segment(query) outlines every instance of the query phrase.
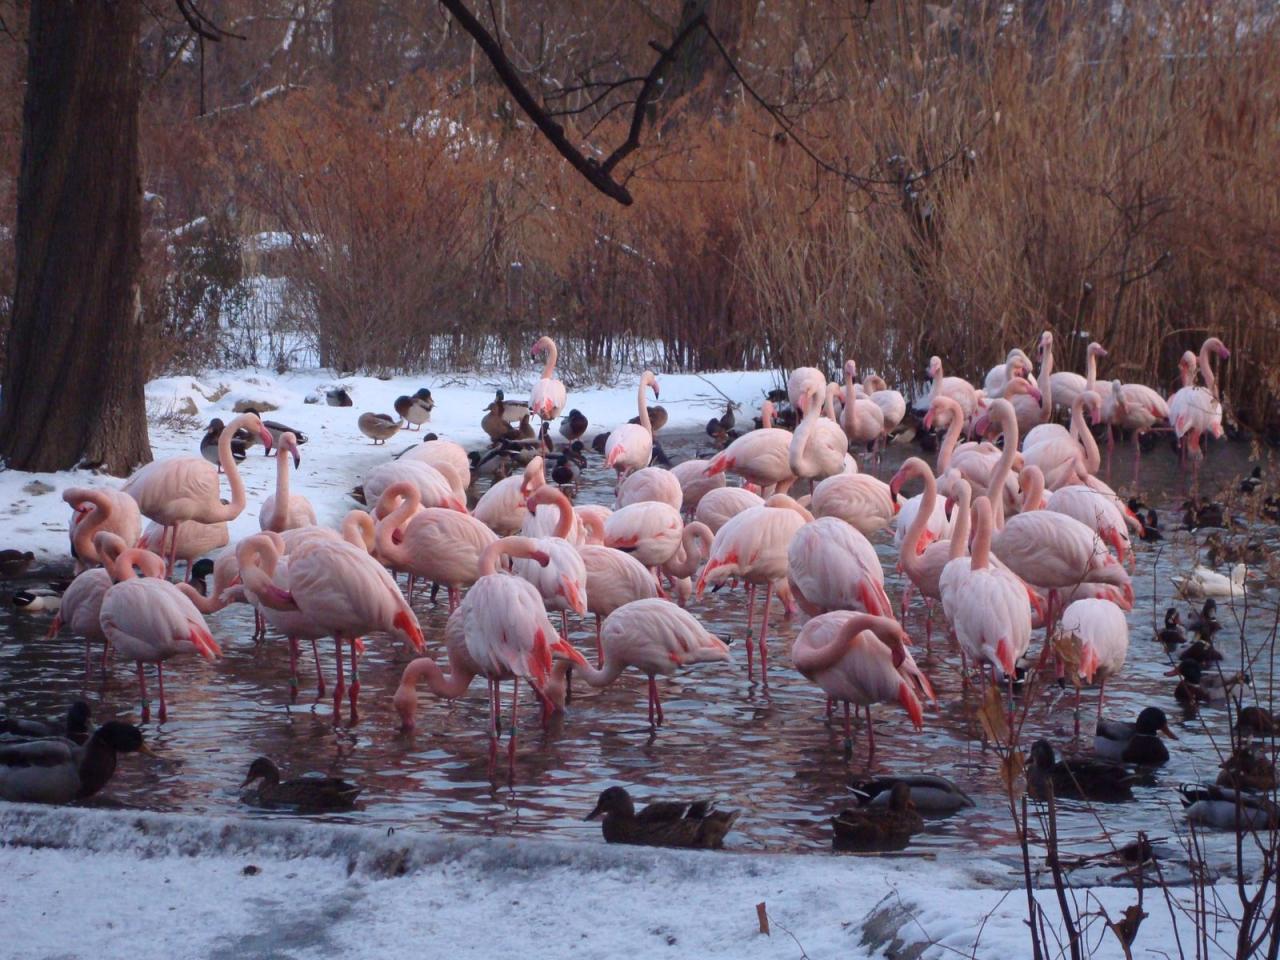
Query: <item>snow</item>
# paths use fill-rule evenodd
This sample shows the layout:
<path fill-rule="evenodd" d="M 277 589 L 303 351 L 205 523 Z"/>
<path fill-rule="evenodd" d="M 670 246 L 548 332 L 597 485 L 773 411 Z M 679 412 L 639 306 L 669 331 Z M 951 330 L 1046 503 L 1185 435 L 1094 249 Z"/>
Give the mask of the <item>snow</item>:
<path fill-rule="evenodd" d="M 429 431 L 474 450 L 488 444 L 479 422 L 497 387 L 502 387 L 509 398 L 525 397 L 541 369 L 533 362 L 517 376 L 425 375 L 382 379 L 362 376 L 341 377 L 325 369 L 278 374 L 262 369 L 212 371 L 196 376 L 169 376 L 150 381 L 145 391 L 153 456 L 157 459 L 183 455 L 199 455 L 199 442 L 211 418 L 231 421 L 237 401 L 258 406 L 264 417 L 286 424 L 308 435 L 300 469 L 291 475 L 292 491 L 309 497 L 322 524 L 337 525 L 348 510 L 359 505 L 347 495 L 370 469 L 415 444 Z M 39 563 L 70 563 L 66 525 L 70 510 L 60 499 L 62 489 L 75 486 L 121 486 L 123 480 L 83 470 L 44 474 L 0 470 L 0 503 L 9 504 L 4 520 L 6 545 L 35 551 Z M 757 409 L 765 391 L 776 385 L 774 373 L 767 372 L 660 375 L 661 402 L 670 414 L 667 431 L 701 428 L 710 416 L 723 412 L 723 401 L 712 384 L 749 413 Z M 429 386 L 436 404 L 431 422 L 421 431 L 403 431 L 384 446 L 375 446 L 357 430 L 356 419 L 364 411 L 392 413 L 395 398 Z M 576 389 L 571 383 L 566 410 L 577 406 L 591 419 L 587 438 L 621 424 L 636 414 L 636 378 L 630 375 L 617 385 Z M 264 458 L 261 447 L 253 447 L 241 468 L 249 506 L 231 526 L 232 540 L 258 531 L 258 505 L 275 490 L 275 460 Z M 344 385 L 355 403 L 348 408 L 329 407 L 324 401 L 324 390 Z"/>
<path fill-rule="evenodd" d="M 943 858 L 921 871 L 919 857 L 752 855 L 606 846 L 593 824 L 582 843 L 391 834 L 362 827 L 279 821 L 245 821 L 123 811 L 7 805 L 0 809 L 0 867 L 7 879 L 0 902 L 7 916 L 29 918 L 0 943 L 0 957 L 128 958 L 144 955 L 184 957 L 401 958 L 409 947 L 460 960 L 506 956 L 516 947 L 522 958 L 696 957 L 771 958 L 878 958 L 893 940 L 899 957 L 1030 957 L 1025 896 L 1009 866 L 970 858 Z M 1171 915 L 1178 916 L 1180 942 L 1188 943 L 1191 922 L 1150 889 L 1133 956 L 1176 955 Z M 1081 912 L 1104 907 L 1114 919 L 1138 897 L 1133 888 L 1097 887 L 1074 893 Z M 1116 940 L 1096 920 L 1086 933 L 1096 958 L 1123 957 Z M 1040 890 L 1050 928 L 1059 915 L 1053 890 Z M 773 935 L 759 934 L 756 904 L 765 903 Z"/>

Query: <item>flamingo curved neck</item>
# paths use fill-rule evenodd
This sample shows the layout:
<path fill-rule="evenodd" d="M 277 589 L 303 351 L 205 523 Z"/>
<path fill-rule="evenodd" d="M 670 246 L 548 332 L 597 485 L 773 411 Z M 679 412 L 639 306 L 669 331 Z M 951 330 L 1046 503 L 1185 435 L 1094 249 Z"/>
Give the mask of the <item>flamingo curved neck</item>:
<path fill-rule="evenodd" d="M 1085 471 L 1090 474 L 1096 473 L 1101 464 L 1100 451 L 1095 440 L 1084 419 L 1084 404 L 1087 398 L 1082 394 L 1073 402 L 1071 425 L 1072 432 L 1083 449 Z"/>
<path fill-rule="evenodd" d="M 637 404 L 639 424 L 652 436 L 652 428 L 648 412 L 645 392 L 648 385 L 648 377 L 642 377 L 637 389 Z"/>
<path fill-rule="evenodd" d="M 941 403 L 942 408 L 950 411 L 951 417 L 937 461 L 937 474 L 941 475 L 948 470 L 963 427 L 964 418 L 962 409 L 958 403 L 948 398 L 937 398 L 933 403 Z"/>
<path fill-rule="evenodd" d="M 1212 368 L 1212 348 L 1215 343 L 1215 339 L 1211 338 L 1204 342 L 1200 350 L 1198 362 L 1200 373 L 1204 381 L 1205 388 L 1215 400 L 1219 397 L 1215 376 Z"/>
<path fill-rule="evenodd" d="M 268 528 L 276 532 L 283 532 L 288 523 L 289 509 L 289 460 L 288 451 L 282 447 L 277 452 L 277 473 L 272 517 L 269 519 Z"/>
<path fill-rule="evenodd" d="M 1045 345 L 1041 361 L 1041 366 L 1039 378 L 1039 388 L 1041 392 L 1041 422 L 1048 422 L 1053 416 L 1052 395 L 1052 375 L 1054 363 L 1052 340 L 1048 340 Z"/>
<path fill-rule="evenodd" d="M 1040 509 L 1045 486 L 1044 474 L 1035 466 L 1030 466 L 1023 471 L 1022 479 L 1023 492 L 1022 511 L 1026 512 Z"/>
<path fill-rule="evenodd" d="M 936 507 L 937 491 L 936 479 L 932 471 L 922 461 L 910 465 L 910 473 L 923 479 L 924 487 L 919 508 L 909 527 L 900 549 L 900 561 L 905 572 L 914 579 L 920 571 L 921 563 L 919 556 L 920 542 Z"/>
<path fill-rule="evenodd" d="M 394 532 L 405 526 L 417 511 L 420 504 L 420 492 L 414 483 L 399 482 L 387 488 L 382 499 L 399 498 L 397 505 L 376 527 L 375 536 L 375 547 L 380 556 L 393 564 L 403 566 L 411 562 L 410 552 L 404 543 L 396 544 L 394 540 Z"/>
<path fill-rule="evenodd" d="M 144 577 L 163 578 L 165 574 L 165 563 L 159 556 L 146 549 L 135 547 L 130 547 L 119 552 L 114 561 L 114 568 L 109 571 L 114 582 L 121 582 L 135 578 L 135 567 L 141 570 Z"/>
<path fill-rule="evenodd" d="M 989 555 L 992 532 L 992 511 L 990 501 L 985 498 L 979 498 L 976 504 L 976 519 L 975 534 L 971 554 L 971 569 L 982 569 L 987 567 L 989 562 Z"/>
<path fill-rule="evenodd" d="M 344 540 L 368 552 L 372 552 L 376 544 L 376 526 L 371 515 L 361 510 L 353 509 L 343 519 L 341 530 Z"/>
<path fill-rule="evenodd" d="M 549 505 L 554 507 L 559 511 L 557 523 L 551 536 L 562 539 L 568 539 L 573 529 L 575 518 L 575 513 L 569 499 L 560 490 L 545 484 L 537 490 L 535 494 L 530 500 L 530 505 L 535 511 L 539 505 Z"/>
<path fill-rule="evenodd" d="M 456 699 L 464 694 L 470 686 L 476 674 L 449 650 L 448 654 L 450 670 L 448 674 L 444 673 L 433 659 L 429 657 L 414 659 L 406 668 L 396 695 L 398 699 L 403 691 L 409 693 L 416 703 L 416 687 L 418 682 L 425 680 L 432 694 L 443 699 Z"/>
<path fill-rule="evenodd" d="M 1003 489 L 1011 470 L 1019 442 L 1019 433 L 1016 414 L 1011 405 L 1006 402 L 999 401 L 993 406 L 992 415 L 998 418 L 1004 440 L 1001 456 L 994 471 L 990 475 L 986 493 L 992 504 L 994 522 L 999 526 L 1003 525 L 1004 512 L 1003 503 Z"/>
<path fill-rule="evenodd" d="M 77 555 L 82 561 L 90 563 L 104 563 L 94 543 L 94 535 L 104 527 L 111 517 L 114 506 L 108 495 L 98 490 L 89 490 L 80 497 L 81 502 L 90 502 L 92 506 L 88 514 L 82 518 L 76 526 L 73 545 Z"/>
<path fill-rule="evenodd" d="M 952 529 L 948 559 L 954 559 L 963 556 L 968 547 L 968 541 L 971 524 L 972 511 L 971 507 L 972 495 L 971 487 L 967 481 L 961 480 L 959 484 L 959 494 Z"/>
<path fill-rule="evenodd" d="M 1087 351 L 1086 366 L 1086 390 L 1091 391 L 1095 389 L 1097 373 L 1097 353 L 1091 344 Z"/>
<path fill-rule="evenodd" d="M 507 537 L 491 543 L 481 554 L 479 565 L 479 572 L 482 577 L 498 573 L 499 560 L 505 556 L 515 559 L 538 559 L 545 556 L 536 546 L 533 540 L 525 537 Z"/>
<path fill-rule="evenodd" d="M 545 350 L 545 355 L 544 368 L 542 374 L 542 379 L 553 379 L 555 368 L 558 358 L 558 349 L 554 341 L 548 337 L 544 337 L 541 342 Z"/>

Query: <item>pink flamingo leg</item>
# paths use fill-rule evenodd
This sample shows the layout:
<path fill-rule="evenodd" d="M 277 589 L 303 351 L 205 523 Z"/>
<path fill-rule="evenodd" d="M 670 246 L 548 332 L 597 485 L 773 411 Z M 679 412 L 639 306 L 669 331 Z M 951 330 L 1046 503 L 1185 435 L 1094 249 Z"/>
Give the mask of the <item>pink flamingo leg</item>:
<path fill-rule="evenodd" d="M 360 683 L 358 669 L 358 656 L 357 647 L 361 638 L 356 638 L 351 641 L 351 671 L 352 679 L 349 691 L 349 698 L 351 709 L 351 717 L 352 721 L 358 720 L 358 699 L 360 688 Z"/>
<path fill-rule="evenodd" d="M 290 697 L 291 703 L 296 703 L 297 699 L 299 683 L 298 674 L 299 644 L 297 638 L 291 636 L 288 638 L 290 653 Z"/>
<path fill-rule="evenodd" d="M 333 700 L 334 706 L 334 723 L 340 722 L 342 699 L 346 691 L 342 642 L 341 637 L 335 637 L 335 646 L 337 665 L 337 676 Z"/>
<path fill-rule="evenodd" d="M 846 700 L 843 704 L 843 712 L 845 739 L 845 748 L 847 752 L 851 752 L 853 740 L 852 735 L 850 708 L 850 702 Z"/>
<path fill-rule="evenodd" d="M 317 679 L 317 698 L 324 698 L 326 687 L 324 680 L 318 652 L 317 641 L 313 638 L 311 642 L 312 647 Z"/>
<path fill-rule="evenodd" d="M 562 638 L 567 641 L 569 637 L 569 628 L 567 610 L 561 610 L 562 632 Z"/>
<path fill-rule="evenodd" d="M 601 618 L 597 612 L 595 619 L 596 619 L 596 643 L 597 661 L 596 665 L 597 669 L 602 668 L 603 662 L 603 655 L 601 629 Z"/>
<path fill-rule="evenodd" d="M 172 577 L 177 558 L 177 542 L 180 524 L 173 524 L 172 533 L 172 541 L 166 569 L 166 577 Z"/>
<path fill-rule="evenodd" d="M 488 685 L 490 714 L 489 731 L 489 772 L 492 777 L 496 764 L 498 733 L 498 698 L 497 681 L 489 680 Z"/>
<path fill-rule="evenodd" d="M 448 608 L 450 614 L 456 611 L 459 604 L 458 592 L 454 586 L 447 586 Z"/>
<path fill-rule="evenodd" d="M 754 624 L 754 619 L 755 583 L 748 583 L 747 588 L 748 617 L 747 619 L 746 630 L 749 636 L 753 632 Z"/>
<path fill-rule="evenodd" d="M 159 707 L 158 718 L 161 723 L 165 722 L 167 718 L 167 710 L 164 690 L 163 671 L 163 663 L 157 663 L 157 670 L 159 697 Z"/>
<path fill-rule="evenodd" d="M 150 720 L 150 716 L 149 702 L 147 697 L 144 670 L 142 661 L 137 661 L 137 674 L 140 688 L 141 706 L 141 719 L 144 723 Z"/>
<path fill-rule="evenodd" d="M 408 599 L 409 603 L 412 603 L 413 599 L 415 583 L 415 576 L 411 571 L 408 575 Z"/>
<path fill-rule="evenodd" d="M 759 647 L 762 681 L 767 686 L 767 666 L 768 662 L 767 637 L 768 618 L 773 592 L 773 583 L 767 585 L 760 627 Z"/>
<path fill-rule="evenodd" d="M 866 721 L 869 746 L 868 758 L 874 757 L 875 752 L 875 742 L 874 729 L 871 716 L 871 709 L 869 704 L 865 706 L 866 716 Z"/>
<path fill-rule="evenodd" d="M 517 717 L 519 677 L 514 677 L 513 682 L 512 713 L 508 750 L 509 772 L 509 779 L 514 783 L 515 771 L 515 760 L 518 728 Z"/>

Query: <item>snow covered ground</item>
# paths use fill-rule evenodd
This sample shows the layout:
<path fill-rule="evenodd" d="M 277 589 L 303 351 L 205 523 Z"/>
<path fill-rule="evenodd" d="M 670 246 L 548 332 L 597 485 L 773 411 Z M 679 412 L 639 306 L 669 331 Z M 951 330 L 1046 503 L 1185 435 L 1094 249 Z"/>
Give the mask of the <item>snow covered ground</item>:
<path fill-rule="evenodd" d="M 1027 899 L 1005 864 L 944 859 L 921 871 L 918 857 L 748 855 L 611 847 L 604 844 L 391 835 L 359 827 L 221 820 L 147 813 L 7 805 L 0 809 L 1 916 L 12 918 L 0 943 L 0 958 L 168 958 L 345 957 L 552 958 L 683 957 L 778 958 L 967 957 L 1011 960 L 1032 955 L 1025 922 Z M 1177 956 L 1171 914 L 1178 915 L 1180 941 L 1189 947 L 1190 923 L 1166 906 L 1158 891 L 1148 891 L 1134 957 Z M 1073 894 L 1080 911 L 1118 915 L 1138 897 L 1133 889 L 1097 887 Z M 1099 959 L 1124 956 L 1114 937 L 1095 919 L 1087 937 Z M 765 903 L 772 935 L 759 933 L 756 904 Z M 1038 893 L 1050 917 L 1059 916 L 1052 890 Z"/>
<path fill-rule="evenodd" d="M 368 470 L 418 441 L 427 430 L 474 450 L 488 443 L 479 423 L 498 386 L 512 399 L 525 397 L 539 370 L 533 362 L 524 378 L 504 382 L 492 378 L 421 376 L 382 380 L 370 377 L 339 377 L 325 370 L 279 374 L 262 370 L 215 371 L 199 377 L 167 377 L 150 382 L 146 391 L 152 448 L 156 460 L 177 455 L 196 455 L 209 419 L 231 420 L 237 402 L 258 405 L 266 417 L 292 426 L 309 436 L 292 489 L 309 497 L 322 524 L 335 525 L 355 503 L 347 495 Z M 0 498 L 4 546 L 34 551 L 40 563 L 68 563 L 67 523 L 69 509 L 60 498 L 61 490 L 73 486 L 121 485 L 122 480 L 81 470 L 44 475 L 0 470 Z M 750 413 L 757 410 L 764 391 L 776 385 L 773 372 L 660 375 L 661 402 L 670 415 L 668 430 L 700 427 L 724 408 L 712 384 Z M 421 431 L 403 431 L 384 446 L 375 446 L 357 430 L 356 419 L 364 411 L 394 414 L 394 398 L 429 386 L 436 404 L 431 422 Z M 618 386 L 569 391 L 568 407 L 579 407 L 591 421 L 587 437 L 621 424 L 636 414 L 635 378 Z M 240 470 L 247 489 L 248 507 L 230 527 L 233 540 L 258 530 L 258 505 L 275 489 L 275 460 L 263 458 L 261 447 L 254 447 Z M 351 395 L 355 406 L 346 408 L 327 406 L 322 391 L 341 384 Z"/>

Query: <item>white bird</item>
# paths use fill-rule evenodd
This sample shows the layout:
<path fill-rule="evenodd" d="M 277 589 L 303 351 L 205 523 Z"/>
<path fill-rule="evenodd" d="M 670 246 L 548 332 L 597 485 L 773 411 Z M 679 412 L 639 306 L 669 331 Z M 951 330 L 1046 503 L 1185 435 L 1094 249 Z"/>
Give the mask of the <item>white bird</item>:
<path fill-rule="evenodd" d="M 1171 581 L 1180 597 L 1191 599 L 1218 597 L 1236 598 L 1245 596 L 1246 591 L 1245 580 L 1247 569 L 1246 564 L 1240 563 L 1234 566 L 1229 577 L 1202 565 L 1197 565 L 1189 575 L 1172 577 Z"/>

